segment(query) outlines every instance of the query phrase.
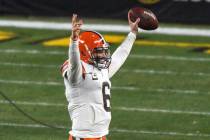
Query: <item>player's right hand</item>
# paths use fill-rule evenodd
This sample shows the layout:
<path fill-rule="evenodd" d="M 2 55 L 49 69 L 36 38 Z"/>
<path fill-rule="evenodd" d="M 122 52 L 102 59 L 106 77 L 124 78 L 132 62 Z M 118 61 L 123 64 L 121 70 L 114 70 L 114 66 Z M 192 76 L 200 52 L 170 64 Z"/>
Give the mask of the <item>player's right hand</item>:
<path fill-rule="evenodd" d="M 138 25 L 140 21 L 140 18 L 137 18 L 135 22 L 132 22 L 130 17 L 131 11 L 129 11 L 128 14 L 128 21 L 130 28 L 131 32 L 132 32 L 137 35 L 138 31 Z"/>
<path fill-rule="evenodd" d="M 72 19 L 72 30 L 71 39 L 74 41 L 78 40 L 81 29 L 82 24 L 83 26 L 83 21 L 81 20 L 82 19 L 78 20 L 77 14 L 73 14 Z"/>

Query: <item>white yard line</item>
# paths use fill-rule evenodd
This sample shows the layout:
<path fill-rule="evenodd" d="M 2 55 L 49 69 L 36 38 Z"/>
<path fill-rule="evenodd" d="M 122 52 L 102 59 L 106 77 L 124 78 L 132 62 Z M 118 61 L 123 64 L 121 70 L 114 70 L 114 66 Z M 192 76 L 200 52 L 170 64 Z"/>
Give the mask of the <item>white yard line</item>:
<path fill-rule="evenodd" d="M 29 67 L 40 68 L 59 68 L 59 65 L 52 65 L 46 64 L 48 65 L 41 64 L 37 64 L 23 63 L 16 63 L 12 62 L 14 63 L 10 62 L 0 62 L 0 65 L 5 66 L 12 66 L 23 67 L 27 67 L 31 68 Z"/>
<path fill-rule="evenodd" d="M 208 92 L 201 92 L 197 90 L 191 90 L 187 89 L 189 90 L 173 89 L 164 89 L 160 88 L 156 89 L 145 89 L 141 88 L 143 89 L 137 87 L 127 86 L 113 86 L 112 89 L 115 90 L 120 90 L 137 91 L 142 91 L 140 90 L 145 91 L 154 92 L 167 93 L 171 93 L 188 94 L 197 94 L 210 95 L 210 93 Z M 23 80 L 25 81 L 21 80 L 10 80 L 0 79 L 0 83 L 5 84 L 13 84 L 30 85 L 47 86 L 63 86 L 65 85 L 61 82 L 45 81 L 29 81 Z"/>
<path fill-rule="evenodd" d="M 37 124 L 27 124 L 13 123 L 6 123 L 2 122 L 1 121 L 0 126 L 5 126 L 18 127 L 22 127 L 35 128 L 48 128 L 46 126 Z"/>
<path fill-rule="evenodd" d="M 27 124 L 13 123 L 6 123 L 2 122 L 1 124 L 0 122 L 0 126 L 5 126 L 16 127 L 20 127 L 35 128 L 49 128 L 47 126 L 36 124 Z M 56 128 L 67 129 L 68 129 L 68 127 L 62 126 L 55 126 Z"/>
<path fill-rule="evenodd" d="M 116 107 L 113 109 L 124 111 L 140 112 L 149 112 L 160 113 L 175 114 L 179 114 L 194 115 L 199 115 L 206 116 L 210 116 L 210 112 L 204 112 L 188 111 L 174 110 L 160 109 L 144 108 L 140 108 L 124 107 Z"/>
<path fill-rule="evenodd" d="M 43 81 L 29 81 L 23 80 L 25 81 L 21 80 L 6 80 L 0 79 L 0 83 L 9 84 L 19 84 L 23 85 L 21 84 L 28 85 L 33 85 L 48 86 L 63 86 L 64 84 L 63 83 L 55 82 L 49 82 L 45 81 L 47 82 Z"/>
<path fill-rule="evenodd" d="M 193 133 L 186 133 L 178 132 L 162 131 L 156 131 L 140 130 L 130 130 L 122 129 L 114 128 L 110 131 L 122 133 L 130 133 L 141 134 L 156 135 L 164 135 L 175 136 L 179 136 L 194 137 L 210 137 L 210 134 Z"/>
<path fill-rule="evenodd" d="M 210 116 L 210 112 L 193 111 L 185 110 L 174 110 L 164 109 L 150 108 L 134 107 L 113 107 L 113 110 L 127 111 L 136 112 L 149 112 L 156 113 L 173 114 L 190 115 L 197 115 L 206 116 Z M 59 107 L 65 107 L 67 106 L 67 102 L 66 104 L 55 103 L 41 102 L 36 102 L 20 101 L 11 101 L 14 103 L 18 105 L 31 106 L 49 106 L 56 107 L 54 106 Z M 5 100 L 0 100 L 0 104 L 9 104 L 9 102 Z"/>
<path fill-rule="evenodd" d="M 210 93 L 209 92 L 203 93 L 197 90 L 187 90 L 173 89 L 165 89 L 160 88 L 156 89 L 144 89 L 145 91 L 154 92 L 166 93 L 170 93 L 185 94 L 197 94 L 210 95 Z"/>
<path fill-rule="evenodd" d="M 193 57 L 175 56 L 161 55 L 142 55 L 136 54 L 132 54 L 131 53 L 130 58 L 141 59 L 159 59 L 170 60 L 183 61 L 187 61 L 202 62 L 210 62 L 210 58 Z"/>
<path fill-rule="evenodd" d="M 36 102 L 22 101 L 11 101 L 14 103 L 18 105 L 33 106 L 50 106 L 55 107 L 53 106 L 60 107 L 58 106 L 64 107 L 68 105 L 67 103 L 65 104 L 55 103 L 41 102 Z M 9 102 L 5 100 L 0 100 L 0 104 L 9 104 Z"/>
<path fill-rule="evenodd" d="M 157 70 L 149 69 L 134 69 L 130 70 L 126 69 L 121 69 L 120 72 L 128 72 L 135 73 L 152 74 L 169 75 L 178 75 L 195 76 L 210 76 L 210 73 L 194 72 L 193 73 L 187 72 L 179 72 L 166 70 L 166 71 Z M 61 65 L 54 65 L 50 64 L 52 65 L 46 64 L 34 64 L 24 63 L 20 63 L 4 62 L 0 62 L 0 65 L 5 66 L 11 66 L 24 67 L 43 68 L 55 68 L 59 69 Z"/>
<path fill-rule="evenodd" d="M 110 130 L 111 132 L 122 133 L 140 134 L 153 135 L 161 135 L 176 136 L 193 137 L 210 137 L 210 134 L 194 133 L 191 132 L 191 133 L 176 132 L 172 131 L 174 132 L 168 131 L 157 131 L 141 130 L 132 130 L 124 129 L 114 128 Z M 42 125 L 36 124 L 28 124 L 12 123 L 2 122 L 1 121 L 0 126 L 14 127 L 18 127 L 35 128 L 49 128 L 47 127 Z M 63 129 L 70 129 L 69 127 L 65 126 L 56 126 Z"/>
<path fill-rule="evenodd" d="M 42 51 L 34 49 L 30 49 L 29 51 L 29 49 L 25 50 L 15 49 L 0 49 L 0 53 L 9 53 L 10 54 L 14 53 L 17 54 L 15 53 L 26 54 L 42 54 L 47 55 L 45 54 L 50 55 L 67 55 L 68 53 L 69 52 L 55 51 L 50 50 L 48 51 Z"/>
<path fill-rule="evenodd" d="M 197 90 L 190 90 L 174 89 L 166 89 L 160 88 L 154 89 L 150 88 L 152 89 L 145 89 L 136 87 L 128 86 L 113 86 L 112 89 L 115 90 L 120 90 L 137 91 L 141 91 L 156 92 L 154 93 L 158 92 L 166 94 L 169 93 L 187 94 L 200 94 L 209 95 L 210 93 L 208 92 L 201 92 Z M 26 85 L 30 85 L 47 86 L 63 86 L 65 85 L 61 82 L 56 82 L 50 81 L 52 82 L 42 81 L 29 81 L 23 80 L 25 81 L 21 80 L 10 80 L 0 79 L 0 83 L 5 84 L 15 84 Z"/>
<path fill-rule="evenodd" d="M 29 81 L 23 80 L 25 81 L 17 80 L 8 80 L 0 79 L 0 83 L 5 84 L 19 84 L 24 85 L 22 84 L 27 85 L 32 85 L 47 86 L 63 86 L 65 85 L 61 82 L 62 83 L 58 82 L 49 82 L 45 81 L 47 82 L 43 81 Z M 133 87 L 121 86 L 123 87 L 114 87 L 116 86 L 112 87 L 112 89 L 116 90 L 120 90 L 118 89 L 123 90 L 121 89 L 126 90 L 131 90 L 131 91 L 135 90 L 139 90 L 139 88 Z"/>
<path fill-rule="evenodd" d="M 148 55 L 138 54 L 131 54 L 130 53 L 129 58 L 138 59 L 150 59 L 154 60 L 152 59 L 168 60 L 185 61 L 202 62 L 210 62 L 210 58 L 193 57 L 176 56 L 162 55 L 154 55 L 146 54 Z M 12 53 L 29 54 L 35 55 L 39 54 L 50 55 L 63 55 L 67 56 L 67 52 L 57 51 L 44 51 L 34 50 L 36 49 L 32 50 L 27 50 L 11 49 L 0 49 L 0 53 L 7 53 L 11 54 Z"/>
<path fill-rule="evenodd" d="M 174 76 L 180 75 L 195 76 L 210 76 L 210 73 L 195 72 L 191 73 L 193 72 L 179 72 L 167 70 L 165 71 L 158 70 L 148 69 L 134 69 L 130 70 L 126 69 L 122 69 L 119 71 L 123 72 L 138 73 L 149 74 L 153 74 L 157 75 L 155 74 L 166 75 L 176 75 Z"/>
<path fill-rule="evenodd" d="M 71 24 L 68 22 L 53 22 L 39 21 L 35 21 L 17 20 L 0 20 L 0 26 L 5 27 L 27 28 L 38 29 L 42 29 L 61 30 L 70 30 L 71 28 Z M 147 33 L 158 34 L 162 34 L 181 35 L 200 36 L 210 36 L 210 29 L 203 29 L 193 28 L 173 27 L 160 27 L 156 30 L 152 31 L 146 31 L 142 30 L 139 32 Z M 84 24 L 82 28 L 82 29 L 87 30 L 92 30 L 108 32 L 124 32 L 126 33 L 130 31 L 129 26 L 127 25 L 122 25 L 104 24 Z"/>

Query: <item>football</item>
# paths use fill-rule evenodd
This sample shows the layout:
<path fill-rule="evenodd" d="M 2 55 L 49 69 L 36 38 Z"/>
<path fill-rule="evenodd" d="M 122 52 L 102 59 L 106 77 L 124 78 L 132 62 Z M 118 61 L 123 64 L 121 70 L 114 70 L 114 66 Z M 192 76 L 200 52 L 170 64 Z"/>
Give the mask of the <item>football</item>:
<path fill-rule="evenodd" d="M 145 8 L 137 7 L 133 7 L 135 8 L 131 8 L 129 11 L 129 16 L 132 22 L 135 22 L 137 18 L 141 18 L 140 19 L 139 25 L 138 23 L 139 28 L 146 30 L 154 30 L 158 28 L 158 20 L 154 13 L 150 10 Z"/>

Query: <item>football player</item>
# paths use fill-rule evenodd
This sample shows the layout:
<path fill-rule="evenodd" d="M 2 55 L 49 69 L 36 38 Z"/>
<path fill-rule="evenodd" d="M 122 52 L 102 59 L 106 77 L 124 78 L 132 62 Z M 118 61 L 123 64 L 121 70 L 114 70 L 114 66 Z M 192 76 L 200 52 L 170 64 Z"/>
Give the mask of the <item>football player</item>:
<path fill-rule="evenodd" d="M 125 61 L 129 54 L 136 38 L 136 34 L 138 33 L 138 24 L 140 21 L 139 17 L 135 22 L 131 21 L 128 14 L 128 21 L 130 29 L 130 32 L 122 43 L 111 56 L 108 43 L 104 40 L 103 36 L 99 33 L 94 31 L 85 31 L 81 32 L 81 26 L 83 25 L 83 21 L 78 19 L 76 14 L 73 14 L 72 19 L 72 33 L 70 38 L 69 51 L 69 59 L 63 64 L 61 68 L 65 86 L 65 93 L 68 103 L 68 109 L 72 123 L 72 129 L 69 133 L 69 140 L 106 140 L 106 136 L 109 131 L 109 126 L 111 118 L 111 108 L 110 101 L 111 97 L 110 93 L 111 83 L 109 79 L 116 73 Z"/>

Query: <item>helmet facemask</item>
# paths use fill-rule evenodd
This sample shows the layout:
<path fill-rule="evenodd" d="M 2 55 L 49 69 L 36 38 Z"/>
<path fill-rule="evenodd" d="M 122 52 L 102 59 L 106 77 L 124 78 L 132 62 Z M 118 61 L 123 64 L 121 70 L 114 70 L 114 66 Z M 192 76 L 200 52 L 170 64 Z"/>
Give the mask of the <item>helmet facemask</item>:
<path fill-rule="evenodd" d="M 109 66 L 111 62 L 111 58 L 110 51 L 108 47 L 108 46 L 106 47 L 100 47 L 94 48 L 91 54 L 92 54 L 91 59 L 93 63 L 93 65 L 99 69 L 107 69 Z"/>

